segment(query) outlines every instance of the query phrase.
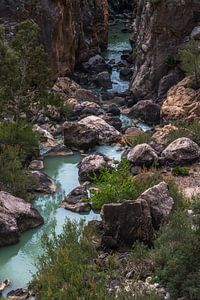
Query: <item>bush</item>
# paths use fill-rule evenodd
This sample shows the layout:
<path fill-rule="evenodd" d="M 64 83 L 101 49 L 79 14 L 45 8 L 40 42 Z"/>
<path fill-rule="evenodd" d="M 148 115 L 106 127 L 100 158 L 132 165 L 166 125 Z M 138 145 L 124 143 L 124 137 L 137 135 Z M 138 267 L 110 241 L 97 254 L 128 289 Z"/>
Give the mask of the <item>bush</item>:
<path fill-rule="evenodd" d="M 152 133 L 148 132 L 144 132 L 139 134 L 136 136 L 132 137 L 127 136 L 126 138 L 126 142 L 129 146 L 133 147 L 139 144 L 148 143 L 152 141 Z"/>
<path fill-rule="evenodd" d="M 4 122 L 0 123 L 0 145 L 7 146 L 16 147 L 19 158 L 23 163 L 27 160 L 33 159 L 31 158 L 39 154 L 39 145 L 38 138 L 37 134 L 32 131 L 32 126 L 26 123 L 21 121 L 22 122 Z"/>
<path fill-rule="evenodd" d="M 179 138 L 186 137 L 190 138 L 191 139 L 195 142 L 200 145 L 200 122 L 197 120 L 192 120 L 194 121 L 186 122 L 180 122 L 176 124 L 175 124 L 178 128 L 177 130 L 173 130 L 168 134 L 167 138 L 167 142 L 170 143 Z"/>
<path fill-rule="evenodd" d="M 23 198 L 27 200 L 29 200 L 29 191 L 32 190 L 36 183 L 35 179 L 32 178 L 32 176 L 28 175 L 24 169 L 23 168 L 20 160 L 19 159 L 19 152 L 18 148 L 9 146 L 3 146 L 1 147 L 0 156 L 0 189 L 8 192 L 14 195 L 15 196 Z"/>
<path fill-rule="evenodd" d="M 187 210 L 179 209 L 175 212 L 173 214 L 168 224 L 163 227 L 160 235 L 155 244 L 155 261 L 156 263 L 155 274 L 160 282 L 165 286 L 172 296 L 172 299 L 176 299 L 180 297 L 184 297 L 189 300 L 196 300 L 200 299 L 200 286 L 199 282 L 200 270 L 200 203 L 200 197 L 195 197 L 192 207 L 193 211 L 192 217 L 188 214 Z"/>
<path fill-rule="evenodd" d="M 188 176 L 189 174 L 189 168 L 185 167 L 177 166 L 173 168 L 172 171 L 172 175 L 175 176 Z"/>
<path fill-rule="evenodd" d="M 104 275 L 100 273 L 97 266 L 93 261 L 96 256 L 96 252 L 90 241 L 86 237 L 84 234 L 84 226 L 83 222 L 77 223 L 68 221 L 63 228 L 63 233 L 58 236 L 54 233 L 51 238 L 45 236 L 42 241 L 44 253 L 39 259 L 37 265 L 38 271 L 32 283 L 35 290 L 40 294 L 41 300 L 55 300 L 78 299 L 99 300 L 114 299 L 111 297 L 107 298 L 107 293 L 105 287 L 103 287 Z"/>
<path fill-rule="evenodd" d="M 117 169 L 109 170 L 105 168 L 101 170 L 100 175 L 94 182 L 94 183 L 97 188 L 92 194 L 90 200 L 93 204 L 94 209 L 100 209 L 104 204 L 111 203 L 118 203 L 122 202 L 126 200 L 132 200 L 137 199 L 140 195 L 142 193 L 147 189 L 151 187 L 160 181 L 157 174 L 149 176 L 145 171 L 139 176 L 134 178 L 130 173 L 130 165 L 126 161 L 122 161 L 122 162 Z"/>

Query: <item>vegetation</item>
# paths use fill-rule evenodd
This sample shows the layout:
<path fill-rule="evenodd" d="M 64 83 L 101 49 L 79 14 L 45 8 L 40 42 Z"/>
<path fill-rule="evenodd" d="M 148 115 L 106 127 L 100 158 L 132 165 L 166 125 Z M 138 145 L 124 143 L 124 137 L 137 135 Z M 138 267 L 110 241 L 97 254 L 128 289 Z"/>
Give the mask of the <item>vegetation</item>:
<path fill-rule="evenodd" d="M 185 167 L 177 166 L 173 168 L 172 171 L 172 175 L 175 176 L 188 176 L 189 174 L 189 168 Z"/>
<path fill-rule="evenodd" d="M 6 146 L 5 145 L 1 147 L 0 154 L 0 189 L 9 192 L 13 195 L 28 200 L 30 195 L 29 193 L 37 183 L 36 182 L 32 177 L 33 176 L 28 175 L 22 166 L 22 164 L 19 158 L 20 156 L 20 150 L 18 147 Z"/>
<path fill-rule="evenodd" d="M 180 58 L 181 62 L 181 66 L 183 70 L 188 76 L 192 76 L 192 86 L 195 88 L 200 88 L 200 50 L 195 40 L 191 40 L 184 49 L 179 51 Z"/>
<path fill-rule="evenodd" d="M 192 215 L 189 214 L 187 210 L 179 210 L 175 211 L 171 218 L 169 223 L 163 227 L 155 244 L 155 275 L 157 276 L 157 280 L 163 284 L 171 294 L 173 300 L 183 296 L 187 299 L 196 300 L 200 299 L 200 286 L 199 284 L 200 264 L 200 197 L 199 196 L 194 199 L 192 206 Z"/>
<path fill-rule="evenodd" d="M 191 120 L 193 121 L 188 121 L 176 123 L 177 129 L 173 130 L 168 134 L 167 138 L 167 142 L 170 143 L 175 140 L 182 137 L 187 137 L 191 139 L 200 145 L 200 122 L 197 120 Z"/>
<path fill-rule="evenodd" d="M 148 143 L 152 141 L 152 134 L 149 132 L 143 132 L 133 137 L 129 136 L 126 137 L 126 142 L 129 146 L 133 147 L 139 144 Z"/>
<path fill-rule="evenodd" d="M 101 209 L 102 206 L 107 203 L 116 203 L 121 202 L 126 200 L 130 200 L 137 199 L 140 194 L 150 187 L 154 185 L 159 182 L 158 174 L 155 173 L 154 175 L 150 174 L 150 176 L 144 171 L 141 175 L 134 178 L 131 174 L 130 171 L 131 166 L 124 159 L 117 169 L 110 170 L 106 169 L 102 169 L 99 176 L 93 181 L 98 190 L 95 189 L 92 194 L 90 200 L 95 208 L 96 209 Z"/>
<path fill-rule="evenodd" d="M 96 252 L 95 249 L 85 235 L 83 235 L 84 227 L 83 223 L 72 222 L 68 221 L 63 229 L 63 233 L 59 236 L 53 234 L 52 238 L 44 237 L 43 244 L 44 254 L 39 258 L 37 266 L 38 268 L 38 272 L 35 277 L 33 283 L 32 283 L 41 296 L 41 300 L 47 300 L 49 299 L 54 300 L 77 299 L 100 300 L 107 299 L 107 292 L 102 286 L 105 277 L 99 272 L 98 267 L 93 261 L 96 256 Z"/>

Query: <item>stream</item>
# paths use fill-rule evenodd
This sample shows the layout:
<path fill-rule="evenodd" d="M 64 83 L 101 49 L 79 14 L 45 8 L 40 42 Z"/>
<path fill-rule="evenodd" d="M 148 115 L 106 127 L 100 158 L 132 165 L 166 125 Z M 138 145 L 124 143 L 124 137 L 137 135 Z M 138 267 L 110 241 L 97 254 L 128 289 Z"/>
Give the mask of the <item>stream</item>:
<path fill-rule="evenodd" d="M 67 217 L 68 219 L 79 220 L 83 218 L 87 221 L 99 218 L 99 215 L 93 212 L 86 214 L 80 214 L 71 212 L 59 207 L 65 195 L 66 195 L 73 189 L 79 185 L 77 164 L 78 164 L 81 158 L 80 154 L 77 152 L 71 156 L 61 157 L 47 157 L 44 162 L 45 167 L 44 172 L 54 179 L 57 183 L 59 187 L 57 193 L 53 195 L 39 195 L 34 202 L 34 205 L 39 211 L 44 218 L 45 224 L 42 226 L 33 230 L 30 230 L 22 234 L 20 241 L 18 244 L 11 246 L 4 247 L 0 249 L 0 280 L 10 279 L 12 283 L 11 286 L 6 289 L 4 295 L 11 290 L 27 286 L 31 279 L 33 274 L 37 271 L 35 264 L 37 258 L 41 253 L 41 238 L 44 233 L 49 235 L 54 229 L 57 233 L 61 233 L 63 225 Z M 130 48 L 129 41 L 129 34 L 121 34 L 121 28 L 117 26 L 113 29 L 111 28 L 109 36 L 109 44 L 108 49 L 104 54 L 106 59 L 115 59 L 116 62 L 120 61 L 120 57 L 123 50 Z M 112 74 L 113 87 L 111 91 L 123 92 L 128 89 L 129 82 L 120 79 L 119 72 L 118 70 L 114 68 Z M 99 146 L 92 150 L 93 154 L 98 151 L 118 160 L 120 159 L 121 153 L 116 146 Z M 133 121 L 122 115 L 121 117 L 122 121 L 131 124 Z M 140 126 L 144 131 L 150 129 L 145 124 L 141 123 Z"/>

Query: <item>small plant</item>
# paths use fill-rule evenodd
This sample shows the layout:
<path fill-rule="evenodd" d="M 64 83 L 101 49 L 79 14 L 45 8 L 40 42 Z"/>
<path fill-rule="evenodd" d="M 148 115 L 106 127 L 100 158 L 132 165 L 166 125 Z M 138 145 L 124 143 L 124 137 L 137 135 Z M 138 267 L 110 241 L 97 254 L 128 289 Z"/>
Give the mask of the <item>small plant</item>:
<path fill-rule="evenodd" d="M 172 175 L 175 176 L 188 176 L 189 174 L 189 168 L 185 167 L 177 166 L 173 168 L 172 171 Z"/>
<path fill-rule="evenodd" d="M 200 50 L 195 40 L 191 40 L 185 48 L 185 49 L 179 51 L 179 54 L 181 62 L 181 66 L 183 70 L 186 74 L 187 75 L 192 77 L 192 87 L 197 88 L 197 89 L 200 88 Z"/>
<path fill-rule="evenodd" d="M 149 132 L 143 132 L 133 137 L 131 136 L 126 136 L 126 142 L 129 146 L 133 147 L 139 144 L 148 143 L 152 141 L 152 134 Z"/>
<path fill-rule="evenodd" d="M 133 200 L 137 199 L 140 195 L 142 193 L 147 189 L 158 183 L 160 180 L 159 176 L 155 172 L 155 175 L 150 175 L 145 171 L 139 176 L 135 178 L 131 175 L 130 170 L 131 166 L 124 159 L 118 168 L 111 170 L 106 169 L 102 169 L 99 176 L 94 183 L 97 188 L 92 194 L 89 200 L 93 203 L 93 207 L 98 210 L 105 204 L 110 203 L 118 203 L 122 202 L 126 200 Z"/>

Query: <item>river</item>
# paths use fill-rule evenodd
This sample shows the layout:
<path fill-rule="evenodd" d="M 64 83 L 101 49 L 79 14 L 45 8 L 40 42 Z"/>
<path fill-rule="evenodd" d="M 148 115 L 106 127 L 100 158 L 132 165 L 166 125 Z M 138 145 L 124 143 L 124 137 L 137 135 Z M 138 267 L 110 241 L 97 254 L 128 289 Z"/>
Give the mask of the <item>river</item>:
<path fill-rule="evenodd" d="M 81 158 L 78 152 L 71 156 L 61 157 L 49 157 L 44 160 L 44 172 L 53 178 L 57 183 L 59 187 L 57 193 L 54 195 L 39 195 L 34 202 L 34 205 L 39 211 L 44 218 L 46 224 L 36 229 L 30 230 L 22 234 L 20 241 L 17 245 L 9 246 L 0 249 L 0 281 L 9 278 L 13 284 L 5 290 L 5 294 L 11 290 L 27 286 L 36 270 L 35 262 L 37 258 L 41 253 L 41 238 L 44 233 L 49 234 L 54 230 L 58 233 L 60 233 L 66 218 L 78 220 L 83 218 L 87 221 L 99 218 L 99 215 L 93 212 L 86 214 L 79 214 L 68 211 L 60 207 L 60 204 L 63 199 L 71 190 L 79 185 L 77 165 Z M 129 34 L 121 34 L 121 28 L 118 26 L 110 29 L 108 50 L 104 54 L 106 59 L 115 59 L 116 62 L 119 62 L 122 51 L 130 48 L 129 41 Z M 113 86 L 111 91 L 116 91 L 121 92 L 125 91 L 128 87 L 129 82 L 120 79 L 119 72 L 115 67 L 112 73 Z M 121 153 L 116 147 L 108 146 L 100 146 L 93 149 L 93 153 L 97 151 L 116 159 L 120 159 Z M 121 119 L 125 122 L 132 122 L 123 115 Z M 142 122 L 140 126 L 145 130 L 149 129 Z"/>

